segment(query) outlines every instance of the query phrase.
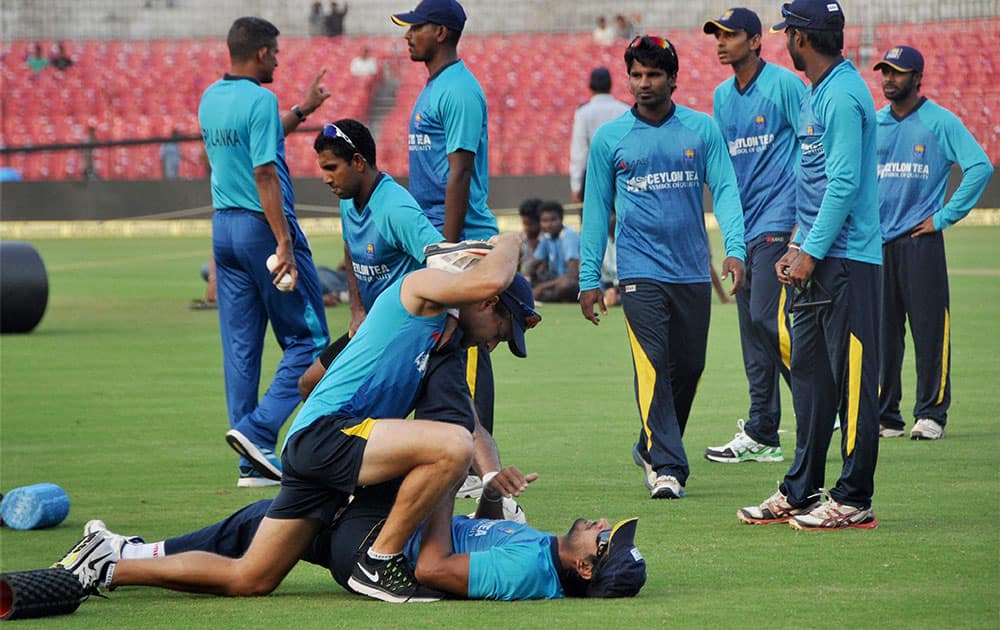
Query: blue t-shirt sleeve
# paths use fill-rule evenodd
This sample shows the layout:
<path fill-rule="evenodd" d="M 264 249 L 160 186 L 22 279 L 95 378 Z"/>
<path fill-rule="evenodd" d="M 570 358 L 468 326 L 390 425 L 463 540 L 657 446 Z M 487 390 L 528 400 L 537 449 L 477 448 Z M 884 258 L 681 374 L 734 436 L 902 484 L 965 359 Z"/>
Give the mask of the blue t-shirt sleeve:
<path fill-rule="evenodd" d="M 580 292 L 600 288 L 601 268 L 608 238 L 610 215 L 615 199 L 614 146 L 620 137 L 620 123 L 614 121 L 599 128 L 592 139 L 588 160 L 586 182 L 584 193 L 583 220 L 582 226 L 579 283 Z"/>
<path fill-rule="evenodd" d="M 492 547 L 486 550 L 470 553 L 468 595 L 470 599 L 488 599 L 505 601 L 556 598 L 561 597 L 561 587 L 557 576 L 544 556 L 551 553 L 547 546 L 535 544 L 516 544 Z"/>
<path fill-rule="evenodd" d="M 486 112 L 482 102 L 478 96 L 473 90 L 461 89 L 452 89 L 445 92 L 440 103 L 443 126 L 446 134 L 446 153 L 450 154 L 458 150 L 463 150 L 476 153 L 479 147 Z"/>
<path fill-rule="evenodd" d="M 981 196 L 993 172 L 993 168 L 987 155 L 972 135 L 955 115 L 940 109 L 939 125 L 935 125 L 946 159 L 961 166 L 963 174 L 960 184 L 944 207 L 933 215 L 934 226 L 936 230 L 942 230 L 958 222 L 966 216 Z"/>
<path fill-rule="evenodd" d="M 258 96 L 251 105 L 249 116 L 250 142 L 250 152 L 253 168 L 277 161 L 278 151 L 278 137 L 283 133 L 276 95 L 268 91 L 260 91 Z"/>
<path fill-rule="evenodd" d="M 821 141 L 825 155 L 825 169 L 827 185 L 814 225 L 802 245 L 802 250 L 816 259 L 823 259 L 841 231 L 859 192 L 862 162 L 858 157 L 862 152 L 864 109 L 852 93 L 834 93 L 822 105 L 822 111 L 816 111 L 823 123 L 824 129 Z"/>
<path fill-rule="evenodd" d="M 423 250 L 426 245 L 443 241 L 443 237 L 440 233 L 432 224 L 414 200 L 406 199 L 402 194 L 391 199 L 392 207 L 380 212 L 372 213 L 379 230 L 385 240 L 398 249 L 404 251 L 417 261 L 424 262 Z"/>
<path fill-rule="evenodd" d="M 564 227 L 560 240 L 562 247 L 563 261 L 576 260 L 580 259 L 580 236 L 573 230 Z"/>
<path fill-rule="evenodd" d="M 533 253 L 533 258 L 540 260 L 548 260 L 548 246 L 550 242 L 550 239 L 544 237 L 539 239 L 539 242 L 535 249 Z"/>
<path fill-rule="evenodd" d="M 806 89 L 805 84 L 794 75 L 781 73 L 784 74 L 779 82 L 779 104 L 782 114 L 789 125 L 793 130 L 797 127 L 803 99 Z"/>
<path fill-rule="evenodd" d="M 703 134 L 707 149 L 706 182 L 712 194 L 714 212 L 722 233 L 724 247 L 726 255 L 745 260 L 746 254 L 743 213 L 735 172 L 726 143 L 718 126 L 713 120 L 708 119 Z"/>

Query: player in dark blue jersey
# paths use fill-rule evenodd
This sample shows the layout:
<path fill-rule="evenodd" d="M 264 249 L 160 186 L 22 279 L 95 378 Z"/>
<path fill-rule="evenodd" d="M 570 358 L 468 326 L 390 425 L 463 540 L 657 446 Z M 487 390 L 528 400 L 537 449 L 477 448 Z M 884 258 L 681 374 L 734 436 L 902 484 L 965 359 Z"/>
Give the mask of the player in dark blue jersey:
<path fill-rule="evenodd" d="M 804 72 L 811 84 L 802 103 L 797 129 L 802 154 L 796 179 L 796 236 L 774 270 L 782 282 L 797 289 L 791 308 L 793 315 L 791 369 L 791 386 L 797 423 L 795 458 L 778 490 L 761 504 L 740 509 L 737 518 L 748 523 L 788 523 L 798 529 L 874 528 L 878 525 L 871 505 L 878 446 L 878 391 L 881 240 L 878 227 L 875 111 L 870 92 L 855 67 L 841 56 L 845 21 L 841 6 L 834 0 L 796 0 L 781 7 L 782 21 L 771 29 L 785 32 L 788 51 L 796 69 Z M 841 419 L 842 474 L 831 488 L 825 482 L 826 457 L 838 412 Z"/>
<path fill-rule="evenodd" d="M 263 475 L 241 458 L 239 487 L 276 485 L 281 467 L 273 451 L 279 430 L 299 402 L 297 379 L 329 340 L 320 285 L 307 240 L 296 222 L 292 185 L 285 159 L 284 137 L 330 96 L 316 78 L 301 105 L 280 116 L 277 97 L 261 85 L 272 81 L 277 62 L 277 29 L 264 19 L 248 17 L 234 21 L 227 38 L 232 70 L 205 90 L 197 114 L 211 170 L 213 213 L 213 256 L 215 263 L 224 374 L 230 429 L 225 438 L 242 454 L 246 451 L 267 464 Z M 284 354 L 265 396 L 258 400 L 263 343 L 268 321 Z M 281 291 L 277 286 L 287 273 L 291 278 L 291 289 Z M 265 263 L 272 254 L 278 261 L 270 271 Z"/>
<path fill-rule="evenodd" d="M 457 274 L 435 269 L 421 269 L 402 278 L 380 294 L 361 326 L 301 408 L 285 438 L 281 487 L 246 554 L 237 560 L 206 554 L 183 554 L 157 563 L 117 566 L 94 578 L 103 585 L 133 583 L 224 595 L 262 595 L 274 590 L 324 524 L 328 524 L 356 488 L 402 478 L 398 496 L 378 536 L 354 568 L 349 584 L 357 591 L 385 601 L 431 601 L 439 596 L 417 585 L 402 553 L 404 544 L 439 501 L 464 478 L 472 460 L 472 435 L 462 427 L 426 420 L 403 420 L 413 408 L 432 348 L 440 342 L 449 308 L 459 308 L 458 321 L 465 345 L 480 344 L 489 349 L 505 340 L 516 355 L 525 357 L 524 331 L 539 321 L 527 280 L 515 274 L 522 237 L 513 233 L 499 236 L 489 254 L 470 270 Z M 92 541 L 84 540 L 81 547 L 93 549 Z"/>
<path fill-rule="evenodd" d="M 722 273 L 733 276 L 735 292 L 743 285 L 745 250 L 742 212 L 735 174 L 721 133 L 710 116 L 674 104 L 671 98 L 677 82 L 678 59 L 671 43 L 659 37 L 642 35 L 631 42 L 625 52 L 630 88 L 637 104 L 629 111 L 599 128 L 591 143 L 584 196 L 579 302 L 584 316 L 596 325 L 600 322 L 594 305 L 607 314 L 600 283 L 611 210 L 616 212 L 615 242 L 621 300 L 634 362 L 636 396 L 642 428 L 632 453 L 653 498 L 675 499 L 684 496 L 689 469 L 682 438 L 705 359 L 711 301 L 711 286 L 703 204 L 703 187 L 709 186 L 727 254 Z"/>
<path fill-rule="evenodd" d="M 747 275 L 744 287 L 736 293 L 743 360 L 749 386 L 750 404 L 747 421 L 739 420 L 736 436 L 725 445 L 706 449 L 704 456 L 712 462 L 735 463 L 750 461 L 779 462 L 784 460 L 778 433 L 781 415 L 779 383 L 782 377 L 788 382 L 791 343 L 787 315 L 787 292 L 775 276 L 774 266 L 785 252 L 795 220 L 795 188 L 788 185 L 789 174 L 794 172 L 798 158 L 798 145 L 795 133 L 801 99 L 805 90 L 803 83 L 794 73 L 761 59 L 761 23 L 756 13 L 746 8 L 734 8 L 703 25 L 703 32 L 714 35 L 720 63 L 732 66 L 734 77 L 719 84 L 713 95 L 714 116 L 725 137 L 738 182 L 743 209 Z"/>
<path fill-rule="evenodd" d="M 524 475 L 514 467 L 505 467 L 487 481 L 484 499 L 473 517 L 452 516 L 453 501 L 443 501 L 424 525 L 408 540 L 403 553 L 421 581 L 458 598 L 507 600 L 553 599 L 565 597 L 626 597 L 636 595 L 645 582 L 645 562 L 634 543 L 636 519 L 624 520 L 613 528 L 606 519 L 577 519 L 566 534 L 556 535 L 498 517 L 499 498 L 506 494 L 519 495 L 537 475 Z M 151 543 L 134 536 L 125 536 L 109 531 L 102 520 L 88 521 L 84 532 L 97 534 L 108 543 L 103 547 L 126 572 L 134 560 L 152 560 L 192 551 L 208 552 L 235 559 L 245 554 L 272 501 L 262 500 L 241 509 L 220 522 L 186 534 Z M 334 580 L 348 591 L 354 591 L 349 582 L 353 567 L 378 533 L 392 505 L 399 484 L 392 482 L 359 489 L 353 500 L 328 527 L 319 532 L 302 554 L 300 559 L 329 569 Z"/>
<path fill-rule="evenodd" d="M 878 139 L 879 205 L 883 240 L 883 285 L 882 356 L 880 398 L 880 437 L 903 437 L 905 425 L 899 406 L 902 395 L 901 375 L 907 320 L 913 337 L 917 378 L 911 439 L 937 439 L 943 437 L 951 400 L 950 311 L 946 258 L 942 231 L 965 217 L 982 194 L 993 171 L 989 158 L 960 120 L 953 114 L 920 94 L 925 61 L 919 51 L 906 45 L 890 48 L 873 69 L 881 71 L 883 94 L 891 103 L 878 112 Z M 944 200 L 949 175 L 954 163 L 962 167 L 962 181 L 946 204 Z"/>

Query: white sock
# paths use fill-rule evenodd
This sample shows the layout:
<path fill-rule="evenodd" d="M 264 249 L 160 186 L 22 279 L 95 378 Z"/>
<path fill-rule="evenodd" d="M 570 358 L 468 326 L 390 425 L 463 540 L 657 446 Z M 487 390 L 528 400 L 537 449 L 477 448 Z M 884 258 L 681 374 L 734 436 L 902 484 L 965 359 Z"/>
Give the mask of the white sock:
<path fill-rule="evenodd" d="M 391 559 L 398 554 L 386 554 L 374 552 L 370 547 L 367 552 L 368 557 L 375 560 L 384 561 Z"/>
<path fill-rule="evenodd" d="M 164 541 L 160 541 L 155 543 L 127 543 L 122 547 L 121 556 L 123 560 L 146 559 L 158 558 L 166 555 L 164 552 Z"/>

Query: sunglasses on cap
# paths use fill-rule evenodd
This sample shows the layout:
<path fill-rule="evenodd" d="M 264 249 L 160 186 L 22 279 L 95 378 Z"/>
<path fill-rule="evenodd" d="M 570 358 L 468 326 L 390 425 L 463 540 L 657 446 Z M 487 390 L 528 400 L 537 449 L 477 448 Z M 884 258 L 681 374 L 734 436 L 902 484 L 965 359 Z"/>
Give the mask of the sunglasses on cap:
<path fill-rule="evenodd" d="M 671 47 L 670 43 L 664 38 L 656 36 L 645 35 L 641 35 L 636 37 L 629 43 L 629 48 L 636 48 L 644 43 L 648 45 L 665 49 L 670 49 Z"/>
<path fill-rule="evenodd" d="M 786 3 L 781 6 L 781 14 L 783 18 L 791 18 L 802 21 L 808 25 L 812 22 L 812 18 L 806 17 L 793 12 L 788 8 L 789 4 Z"/>
<path fill-rule="evenodd" d="M 613 530 L 609 529 L 601 532 L 597 535 L 597 549 L 596 556 L 599 561 L 607 552 L 611 536 Z"/>
<path fill-rule="evenodd" d="M 333 123 L 328 123 L 323 126 L 322 133 L 323 136 L 333 138 L 339 138 L 344 140 L 349 144 L 351 148 L 357 151 L 357 149 L 354 143 L 348 135 Z"/>

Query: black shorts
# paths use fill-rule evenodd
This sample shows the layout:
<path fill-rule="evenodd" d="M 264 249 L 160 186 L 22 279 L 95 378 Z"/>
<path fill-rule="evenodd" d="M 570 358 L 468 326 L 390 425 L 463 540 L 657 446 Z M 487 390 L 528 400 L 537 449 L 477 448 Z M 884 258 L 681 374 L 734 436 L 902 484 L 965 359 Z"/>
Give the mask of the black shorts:
<path fill-rule="evenodd" d="M 328 369 L 330 365 L 336 357 L 346 346 L 350 339 L 349 334 L 345 332 L 341 337 L 331 343 L 318 357 L 319 360 L 325 369 Z"/>
<path fill-rule="evenodd" d="M 359 418 L 338 413 L 317 418 L 311 425 L 294 434 L 288 441 L 282 453 L 282 476 L 281 487 L 267 514 L 268 518 L 287 519 L 318 519 L 328 524 L 355 490 L 369 433 L 376 420 Z"/>

